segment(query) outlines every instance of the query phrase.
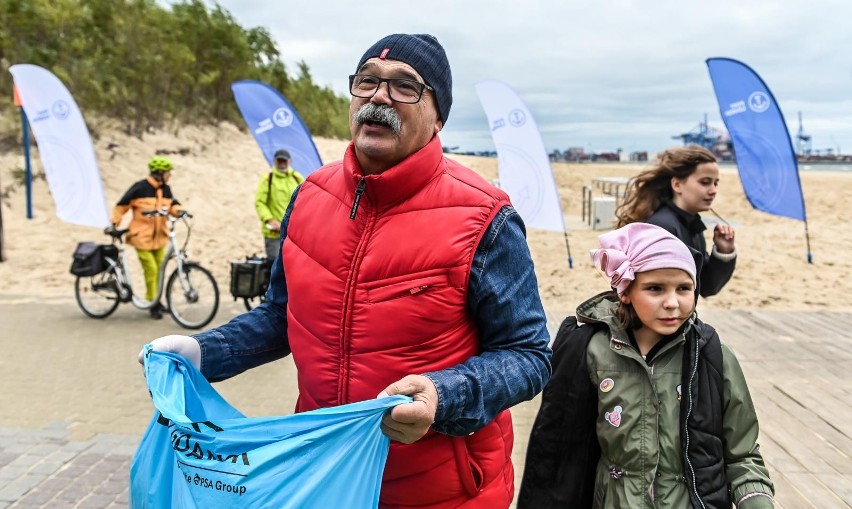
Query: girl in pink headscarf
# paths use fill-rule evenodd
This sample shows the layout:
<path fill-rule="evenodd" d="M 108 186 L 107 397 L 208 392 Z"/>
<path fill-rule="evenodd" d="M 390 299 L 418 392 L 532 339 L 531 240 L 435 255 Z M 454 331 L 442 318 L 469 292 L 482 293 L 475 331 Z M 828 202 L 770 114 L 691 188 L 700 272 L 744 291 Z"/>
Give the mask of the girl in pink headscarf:
<path fill-rule="evenodd" d="M 774 489 L 757 444 L 758 422 L 743 373 L 733 352 L 721 342 L 714 329 L 700 321 L 695 313 L 696 267 L 693 254 L 683 242 L 658 226 L 636 222 L 599 236 L 600 248 L 591 251 L 592 262 L 608 277 L 612 289 L 590 299 L 577 307 L 577 316 L 565 319 L 553 344 L 553 375 L 542 396 L 541 407 L 532 430 L 517 509 L 654 507 L 659 508 L 721 508 L 760 509 L 773 507 Z"/>

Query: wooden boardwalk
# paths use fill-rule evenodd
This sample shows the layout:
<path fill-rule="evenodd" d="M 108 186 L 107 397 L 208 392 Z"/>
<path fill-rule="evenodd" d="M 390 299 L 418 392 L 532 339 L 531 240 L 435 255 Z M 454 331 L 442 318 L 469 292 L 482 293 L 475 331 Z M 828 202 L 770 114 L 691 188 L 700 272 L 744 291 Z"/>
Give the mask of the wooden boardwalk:
<path fill-rule="evenodd" d="M 757 410 L 760 424 L 760 446 L 776 488 L 776 507 L 788 509 L 813 508 L 823 509 L 852 508 L 852 313 L 820 311 L 809 312 L 743 311 L 705 310 L 699 316 L 717 329 L 723 341 L 734 349 L 746 375 Z M 520 483 L 529 431 L 540 403 L 537 398 L 514 408 L 516 439 L 515 443 L 516 489 Z M 565 314 L 552 313 L 551 330 Z"/>

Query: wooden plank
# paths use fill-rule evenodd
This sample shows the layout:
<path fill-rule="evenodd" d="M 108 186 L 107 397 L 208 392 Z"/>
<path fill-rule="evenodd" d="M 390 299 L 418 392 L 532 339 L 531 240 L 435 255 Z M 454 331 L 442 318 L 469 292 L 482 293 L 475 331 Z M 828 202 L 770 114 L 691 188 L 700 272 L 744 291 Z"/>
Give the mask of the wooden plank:
<path fill-rule="evenodd" d="M 829 508 L 836 509 L 851 507 L 846 503 L 821 480 L 821 476 L 819 477 L 809 473 L 791 473 L 786 475 L 792 487 L 793 485 L 811 505 L 805 507 L 815 507 L 821 509 L 825 509 Z"/>
<path fill-rule="evenodd" d="M 827 474 L 829 475 L 820 476 L 820 480 L 826 484 L 834 493 L 837 497 L 841 499 L 845 505 L 839 506 L 848 508 L 852 506 L 852 482 L 848 475 L 843 475 Z"/>
<path fill-rule="evenodd" d="M 852 352 L 849 348 L 852 344 L 852 319 L 847 315 L 817 315 L 813 313 L 795 313 L 784 316 L 785 323 L 796 323 L 802 331 L 802 337 L 808 339 L 807 343 L 811 345 L 825 358 L 829 358 L 833 360 L 852 360 Z"/>
<path fill-rule="evenodd" d="M 852 314 L 821 311 L 805 314 L 810 317 L 817 321 L 822 325 L 822 329 L 835 336 L 844 337 L 849 337 L 850 333 L 850 325 L 852 325 Z M 797 313 L 798 316 L 806 313 Z"/>
<path fill-rule="evenodd" d="M 814 355 L 805 351 L 803 345 L 796 345 L 793 337 L 784 337 L 773 334 L 769 334 L 743 313 L 730 313 L 723 326 L 713 322 L 708 322 L 715 326 L 719 332 L 721 340 L 733 349 L 742 364 L 750 361 L 761 362 L 768 362 L 779 359 L 801 358 L 806 355 Z M 795 351 L 799 348 L 803 351 Z"/>
<path fill-rule="evenodd" d="M 766 394 L 761 387 L 755 391 L 760 399 L 759 410 L 759 415 L 761 430 L 761 435 L 768 436 L 784 449 L 788 454 L 802 464 L 808 472 L 820 474 L 825 473 L 838 473 L 839 471 L 835 468 L 836 458 L 829 453 L 820 454 L 825 446 L 823 441 L 808 429 L 804 429 L 801 423 L 787 409 L 776 404 L 774 400 Z"/>
<path fill-rule="evenodd" d="M 774 480 L 777 472 L 796 472 L 801 473 L 807 471 L 805 467 L 795 458 L 786 451 L 783 446 L 779 444 L 770 436 L 765 433 L 761 432 L 758 441 L 762 455 L 772 478 Z M 763 419 L 760 409 L 758 409 L 758 418 Z"/>
<path fill-rule="evenodd" d="M 833 422 L 826 419 L 812 408 L 810 401 L 796 410 L 795 405 L 800 404 L 790 399 L 790 395 L 780 390 L 763 393 L 781 407 L 792 407 L 791 413 L 809 432 L 813 433 L 826 442 L 834 451 L 830 456 L 836 456 L 841 466 L 840 471 L 847 470 L 852 464 L 852 436 L 846 433 Z"/>
<path fill-rule="evenodd" d="M 784 334 L 793 336 L 802 339 L 817 338 L 821 338 L 825 329 L 826 324 L 822 323 L 814 323 L 808 319 L 807 313 L 784 313 L 784 314 L 755 311 L 751 315 L 763 323 L 774 323 L 778 328 L 778 334 Z"/>
<path fill-rule="evenodd" d="M 806 498 L 799 489 L 797 485 L 783 473 L 777 472 L 771 472 L 773 482 L 775 489 L 775 493 L 774 497 L 776 509 L 819 509 Z"/>
<path fill-rule="evenodd" d="M 831 313 L 774 313 L 733 311 L 719 326 L 708 317 L 707 321 L 716 327 L 724 341 L 736 351 L 748 380 L 761 424 L 761 448 L 777 490 L 778 507 L 851 507 L 852 478 L 849 473 L 852 453 L 852 399 L 849 395 L 850 366 L 849 359 L 852 352 L 852 315 Z"/>
<path fill-rule="evenodd" d="M 753 323 L 770 335 L 789 335 L 789 327 L 780 324 L 778 320 L 775 320 L 757 311 L 742 311 Z"/>
<path fill-rule="evenodd" d="M 808 360 L 823 359 L 827 356 L 833 358 L 837 355 L 843 358 L 850 358 L 850 352 L 838 346 L 836 337 L 824 328 L 825 324 L 815 320 L 807 318 L 805 314 L 799 313 L 772 316 L 764 313 L 753 312 L 746 316 L 746 322 L 751 322 L 751 326 L 746 326 L 741 320 L 739 335 L 744 334 L 742 328 L 748 327 L 748 330 L 755 331 L 753 338 L 767 338 L 773 340 L 767 346 L 777 346 L 777 338 L 786 340 L 783 349 L 771 348 L 781 355 L 788 356 L 800 360 Z M 771 326 L 778 330 L 773 335 L 767 336 L 764 329 Z M 844 343 L 852 341 L 848 338 L 841 338 Z M 756 328 L 763 332 L 755 332 Z"/>
<path fill-rule="evenodd" d="M 753 323 L 739 313 L 728 313 L 725 319 L 717 321 L 707 321 L 716 328 L 722 341 L 730 346 L 737 354 L 739 360 L 752 360 L 763 359 L 770 355 L 774 355 L 773 350 L 767 349 L 762 338 L 765 334 L 755 329 Z"/>
<path fill-rule="evenodd" d="M 794 401 L 802 407 L 807 409 L 819 418 L 819 422 L 814 419 L 802 419 L 812 425 L 817 425 L 821 422 L 843 435 L 846 440 L 852 442 L 852 409 L 849 398 L 840 397 L 828 387 L 820 387 L 818 383 L 803 384 L 793 380 L 778 380 L 776 386 L 777 390 L 785 394 L 789 400 Z M 852 461 L 848 464 L 852 466 Z"/>

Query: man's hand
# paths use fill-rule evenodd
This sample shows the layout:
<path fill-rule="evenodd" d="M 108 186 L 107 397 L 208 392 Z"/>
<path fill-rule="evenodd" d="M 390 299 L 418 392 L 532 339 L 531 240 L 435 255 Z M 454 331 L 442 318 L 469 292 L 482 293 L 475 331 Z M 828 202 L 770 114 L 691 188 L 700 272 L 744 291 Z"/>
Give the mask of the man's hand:
<path fill-rule="evenodd" d="M 271 230 L 276 232 L 280 231 L 280 222 L 276 220 L 272 219 L 271 219 L 266 222 L 267 228 Z"/>
<path fill-rule="evenodd" d="M 391 439 L 408 444 L 415 442 L 424 436 L 428 431 L 435 418 L 438 402 L 438 393 L 432 381 L 427 377 L 420 375 L 409 375 L 392 384 L 382 391 L 378 397 L 383 397 L 401 394 L 410 396 L 415 400 L 411 403 L 400 404 L 394 407 L 383 416 L 381 430 Z"/>
<path fill-rule="evenodd" d="M 197 340 L 189 336 L 179 335 L 171 335 L 155 339 L 151 342 L 152 350 L 157 351 L 173 353 L 183 356 L 189 361 L 198 369 L 200 369 L 201 352 L 199 344 Z M 138 362 L 143 365 L 144 347 L 138 355 Z"/>
<path fill-rule="evenodd" d="M 733 227 L 726 225 L 717 224 L 714 229 L 713 242 L 718 252 L 724 254 L 728 254 L 734 252 L 735 248 L 734 238 L 735 236 L 735 231 Z"/>

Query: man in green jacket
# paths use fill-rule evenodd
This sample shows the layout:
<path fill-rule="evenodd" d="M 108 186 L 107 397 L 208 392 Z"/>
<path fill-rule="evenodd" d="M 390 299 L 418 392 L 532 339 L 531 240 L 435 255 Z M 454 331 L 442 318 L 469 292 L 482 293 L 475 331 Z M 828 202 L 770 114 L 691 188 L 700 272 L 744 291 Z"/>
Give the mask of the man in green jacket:
<path fill-rule="evenodd" d="M 290 167 L 291 156 L 287 150 L 279 149 L 274 153 L 274 166 L 271 172 L 263 176 L 258 183 L 255 198 L 255 207 L 262 226 L 262 234 L 264 238 L 266 256 L 271 259 L 278 257 L 280 246 L 280 221 L 283 217 L 291 199 L 293 192 L 304 179 L 300 173 Z"/>

